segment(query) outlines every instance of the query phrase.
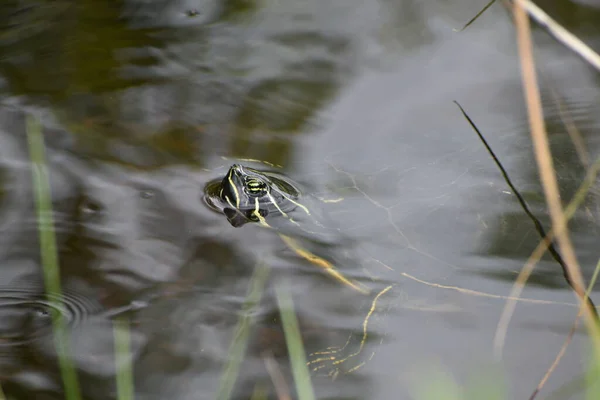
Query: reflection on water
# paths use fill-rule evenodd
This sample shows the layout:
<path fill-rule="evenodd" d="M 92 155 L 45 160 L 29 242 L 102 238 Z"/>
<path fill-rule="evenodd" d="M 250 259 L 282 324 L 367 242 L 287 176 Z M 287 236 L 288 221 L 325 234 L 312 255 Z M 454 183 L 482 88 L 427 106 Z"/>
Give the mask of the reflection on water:
<path fill-rule="evenodd" d="M 289 282 L 309 360 L 315 361 L 312 375 L 317 398 L 377 399 L 406 398 L 412 394 L 416 364 L 444 363 L 461 378 L 491 362 L 491 339 L 513 278 L 539 239 L 451 100 L 458 99 L 480 126 L 542 222 L 548 222 L 529 142 L 511 25 L 500 7 L 493 7 L 464 33 L 453 33 L 482 5 L 475 1 L 450 6 L 444 2 L 325 0 L 256 0 L 66 1 L 4 1 L 0 7 L 0 70 L 2 93 L 0 111 L 0 384 L 14 399 L 63 399 L 61 379 L 51 333 L 50 312 L 55 308 L 68 320 L 71 354 L 85 399 L 115 398 L 115 377 L 123 366 L 115 366 L 114 318 L 130 320 L 130 355 L 137 398 L 212 399 L 219 386 L 254 269 L 266 259 L 271 269 L 262 300 L 252 314 L 254 324 L 233 394 L 239 400 L 264 391 L 264 398 L 279 398 L 280 377 L 296 396 L 274 288 L 283 278 Z M 392 283 L 395 289 L 378 304 L 339 283 L 277 235 L 283 232 L 249 224 L 237 229 L 203 204 L 203 189 L 212 179 L 222 179 L 230 165 L 241 157 L 280 165 L 277 171 L 298 182 L 316 214 L 322 214 L 327 231 L 284 230 L 311 252 L 357 281 L 370 284 L 376 294 Z M 585 172 L 584 163 L 564 130 L 565 114 L 580 130 L 589 160 L 597 154 L 597 80 L 587 67 L 543 35 L 536 35 L 548 126 L 564 200 L 571 197 Z M 559 268 L 548 258 L 538 268 L 511 324 L 503 362 L 516 398 L 524 397 L 547 367 L 545 356 L 559 347 L 576 311 Z M 62 309 L 44 295 L 24 114 L 36 114 L 43 121 L 63 287 Z M 573 236 L 586 276 L 595 262 L 598 203 L 595 190 L 572 221 Z M 582 2 L 547 1 L 539 4 L 591 43 L 598 40 L 598 14 Z M 332 347 L 346 344 L 345 354 L 364 349 L 356 361 L 368 363 L 351 374 L 332 359 Z M 578 355 L 570 352 L 550 389 L 572 378 L 581 368 Z"/>

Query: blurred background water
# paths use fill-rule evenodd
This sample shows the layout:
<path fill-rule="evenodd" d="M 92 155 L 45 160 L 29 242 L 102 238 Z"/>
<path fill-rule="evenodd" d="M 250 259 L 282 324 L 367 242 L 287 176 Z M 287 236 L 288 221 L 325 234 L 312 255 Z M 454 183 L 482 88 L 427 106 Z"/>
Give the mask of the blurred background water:
<path fill-rule="evenodd" d="M 361 332 L 365 301 L 290 253 L 274 232 L 249 225 L 236 229 L 202 202 L 205 183 L 224 175 L 233 159 L 254 159 L 280 165 L 282 172 L 316 194 L 345 200 L 320 206 L 344 236 L 335 246 L 322 249 L 324 256 L 354 261 L 359 277 L 377 276 L 396 287 L 370 328 L 369 350 L 378 349 L 371 361 L 355 372 L 332 378 L 316 373 L 313 380 L 317 399 L 413 399 L 419 386 L 432 384 L 431 368 L 446 370 L 462 385 L 488 373 L 505 384 L 509 399 L 528 397 L 552 361 L 576 317 L 576 301 L 558 265 L 549 257 L 540 262 L 523 295 L 531 301 L 520 301 L 509 329 L 501 364 L 494 362 L 492 344 L 499 317 L 514 279 L 539 238 L 484 149 L 452 101 L 459 101 L 478 125 L 539 217 L 548 220 L 531 147 L 521 87 L 514 29 L 506 9 L 497 3 L 464 32 L 456 32 L 486 3 L 401 0 L 34 0 L 5 0 L 0 6 L 0 383 L 12 399 L 64 399 L 40 265 L 39 244 L 24 120 L 32 114 L 43 123 L 64 294 L 62 313 L 69 325 L 72 354 L 84 399 L 115 399 L 115 368 L 112 319 L 123 314 L 131 319 L 131 353 L 137 399 L 213 399 L 216 393 L 252 273 L 261 259 L 269 258 L 272 275 L 255 316 L 256 322 L 232 397 L 248 400 L 261 384 L 275 398 L 265 360 L 275 359 L 286 377 L 289 366 L 272 285 L 280 278 L 288 279 L 308 352 L 343 342 L 348 333 Z M 589 160 L 598 154 L 598 73 L 537 27 L 534 33 L 545 115 L 563 198 L 570 199 L 586 170 L 563 124 L 567 115 L 582 133 Z M 597 50 L 600 43 L 600 7 L 594 1 L 538 1 L 539 6 Z M 576 215 L 571 230 L 584 274 L 590 277 L 598 256 L 598 192 L 594 189 Z M 543 393 L 549 393 L 583 374 L 588 348 L 581 328 Z M 581 385 L 562 398 L 584 398 Z"/>

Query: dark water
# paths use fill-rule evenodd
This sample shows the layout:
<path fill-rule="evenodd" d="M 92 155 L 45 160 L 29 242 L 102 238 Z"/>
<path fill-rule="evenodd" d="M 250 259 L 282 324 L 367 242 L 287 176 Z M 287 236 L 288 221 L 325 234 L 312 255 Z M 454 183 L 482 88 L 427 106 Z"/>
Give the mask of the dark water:
<path fill-rule="evenodd" d="M 331 364 L 313 373 L 314 392 L 319 399 L 418 399 L 422 389 L 438 385 L 440 373 L 467 387 L 489 380 L 504 389 L 507 399 L 527 398 L 558 353 L 578 310 L 558 265 L 548 256 L 536 269 L 510 322 L 500 362 L 494 354 L 495 330 L 515 276 L 540 239 L 452 100 L 458 100 L 474 119 L 537 214 L 548 223 L 527 127 L 513 27 L 501 5 L 495 5 L 463 33 L 455 32 L 483 6 L 482 2 L 315 0 L 4 1 L 0 6 L 0 231 L 0 382 L 7 397 L 15 399 L 64 399 L 50 316 L 53 301 L 45 297 L 24 116 L 40 118 L 44 129 L 64 297 L 60 312 L 68 323 L 72 356 L 84 399 L 110 399 L 116 397 L 115 330 L 117 316 L 130 322 L 130 355 L 137 399 L 215 399 L 253 272 L 267 260 L 270 271 L 259 305 L 252 312 L 254 323 L 232 398 L 276 398 L 270 364 L 293 386 L 275 293 L 281 282 L 288 282 L 308 353 L 343 344 L 350 333 L 360 340 L 370 300 L 338 283 L 286 247 L 275 232 L 250 224 L 236 229 L 201 200 L 206 182 L 224 175 L 234 159 L 257 159 L 282 166 L 280 170 L 317 197 L 338 201 L 314 205 L 337 229 L 328 242 L 311 244 L 319 256 L 338 261 L 340 270 L 377 290 L 393 285 L 371 318 L 362 360 L 377 350 L 373 358 L 356 372 L 327 376 Z M 541 74 L 542 95 L 563 199 L 570 199 L 585 173 L 585 162 L 596 158 L 599 92 L 597 73 L 543 32 L 535 30 L 536 58 Z M 543 1 L 538 4 L 593 47 L 600 49 L 600 8 L 594 1 Z M 598 256 L 598 189 L 594 188 L 573 220 L 572 233 L 584 274 L 590 277 Z M 542 395 L 582 376 L 589 348 L 581 327 Z M 578 154 L 562 123 L 569 118 L 583 135 L 585 156 Z M 582 385 L 576 385 L 560 398 L 583 398 Z"/>

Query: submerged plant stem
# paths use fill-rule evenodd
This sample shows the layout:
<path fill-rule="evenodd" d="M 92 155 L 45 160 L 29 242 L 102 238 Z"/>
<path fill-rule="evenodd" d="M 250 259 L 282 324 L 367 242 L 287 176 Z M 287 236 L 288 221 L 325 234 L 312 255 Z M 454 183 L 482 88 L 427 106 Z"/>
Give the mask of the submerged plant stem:
<path fill-rule="evenodd" d="M 276 285 L 276 293 L 278 302 L 289 355 L 297 393 L 299 400 L 315 400 L 314 392 L 311 381 L 310 374 L 307 365 L 304 348 L 294 308 L 293 300 L 290 294 L 290 289 L 288 284 L 284 282 Z"/>
<path fill-rule="evenodd" d="M 135 398 L 134 385 L 130 344 L 130 331 L 128 317 L 121 316 L 116 318 L 113 322 L 113 336 L 115 344 L 116 387 L 118 400 L 131 400 Z"/>
<path fill-rule="evenodd" d="M 32 169 L 33 188 L 37 213 L 42 267 L 44 276 L 45 288 L 49 303 L 60 303 L 55 307 L 50 307 L 53 325 L 54 341 L 58 357 L 61 375 L 67 400 L 81 400 L 80 390 L 76 372 L 70 357 L 69 340 L 64 319 L 59 310 L 63 309 L 62 304 L 59 263 L 53 222 L 51 192 L 45 156 L 44 140 L 39 122 L 32 116 L 27 116 L 26 126 Z"/>
<path fill-rule="evenodd" d="M 260 303 L 262 296 L 264 287 L 269 275 L 270 269 L 268 265 L 263 262 L 259 262 L 250 281 L 248 292 L 235 330 L 234 337 L 228 352 L 228 359 L 224 368 L 216 398 L 219 400 L 226 400 L 230 399 L 236 381 L 238 376 L 240 367 L 246 351 L 250 330 L 254 322 L 253 315 L 254 308 Z"/>

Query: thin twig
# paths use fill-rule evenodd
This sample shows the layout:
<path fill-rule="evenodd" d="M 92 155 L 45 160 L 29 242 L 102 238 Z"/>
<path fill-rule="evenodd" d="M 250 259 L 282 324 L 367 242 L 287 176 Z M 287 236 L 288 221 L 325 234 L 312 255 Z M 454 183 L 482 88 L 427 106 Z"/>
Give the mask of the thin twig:
<path fill-rule="evenodd" d="M 459 108 L 463 115 L 467 120 L 482 142 L 490 155 L 499 169 L 505 181 L 510 188 L 517 199 L 521 207 L 533 223 L 538 234 L 543 238 L 547 236 L 544 228 L 539 219 L 532 212 L 517 188 L 513 184 L 507 172 L 500 161 L 495 154 L 480 131 L 462 107 L 457 101 L 453 101 Z M 566 271 L 566 266 L 560 255 L 554 246 L 552 242 L 548 241 L 548 247 L 549 251 L 555 260 L 562 266 L 564 271 Z"/>
<path fill-rule="evenodd" d="M 516 297 L 508 296 L 478 291 L 471 289 L 455 286 L 439 284 L 438 283 L 426 281 L 404 272 L 400 272 L 400 275 L 419 283 L 432 287 L 448 290 L 453 290 L 465 295 L 490 298 L 496 299 L 500 299 L 508 301 L 528 303 L 530 304 L 561 305 L 572 307 L 577 307 L 579 304 L 563 302 L 528 298 Z M 387 264 L 377 259 L 372 259 L 376 262 L 386 268 L 391 269 Z"/>
<path fill-rule="evenodd" d="M 577 306 L 577 304 L 563 303 L 554 301 L 546 300 L 515 297 L 509 297 L 502 295 L 498 295 L 455 286 L 447 285 L 426 281 L 404 272 L 401 272 L 400 275 L 419 283 L 432 287 L 448 290 L 453 290 L 466 295 L 496 299 L 509 300 L 532 304 L 557 305 L 563 305 L 573 307 Z"/>
<path fill-rule="evenodd" d="M 473 23 L 489 8 L 494 4 L 496 0 L 492 0 L 482 9 L 470 20 L 460 29 L 453 29 L 454 32 L 461 32 L 471 25 Z"/>

